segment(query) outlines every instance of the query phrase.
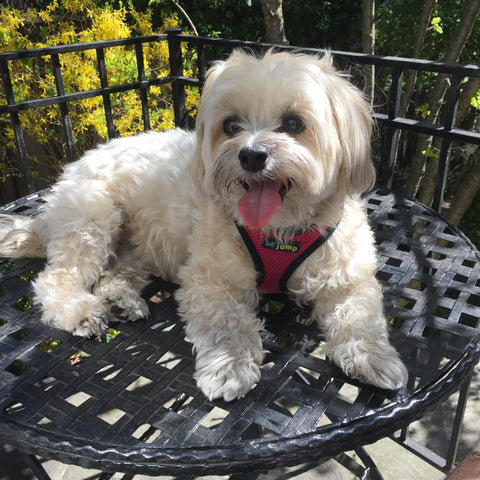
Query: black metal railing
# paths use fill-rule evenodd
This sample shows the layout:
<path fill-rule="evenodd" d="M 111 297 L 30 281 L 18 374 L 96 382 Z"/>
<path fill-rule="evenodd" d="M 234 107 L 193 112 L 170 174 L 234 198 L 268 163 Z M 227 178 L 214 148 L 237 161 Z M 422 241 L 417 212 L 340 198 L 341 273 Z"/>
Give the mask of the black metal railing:
<path fill-rule="evenodd" d="M 169 29 L 166 34 L 59 46 L 12 52 L 0 53 L 0 70 L 6 104 L 0 105 L 0 115 L 8 115 L 13 128 L 18 159 L 23 169 L 25 181 L 29 192 L 36 191 L 19 112 L 49 105 L 59 105 L 66 145 L 66 162 L 76 159 L 75 141 L 70 120 L 69 103 L 79 100 L 94 97 L 102 97 L 109 138 L 117 136 L 112 113 L 111 94 L 133 90 L 138 91 L 141 100 L 143 125 L 144 130 L 150 129 L 149 89 L 155 85 L 170 84 L 176 126 L 186 128 L 188 118 L 184 91 L 187 85 L 201 88 L 209 60 L 225 55 L 234 48 L 246 48 L 256 51 L 271 48 L 268 44 L 185 35 L 178 29 Z M 369 55 L 349 52 L 332 51 L 335 61 L 351 70 L 366 65 L 373 65 L 384 70 L 390 76 L 390 89 L 384 93 L 385 101 L 374 110 L 373 116 L 381 131 L 381 145 L 378 150 L 379 183 L 391 187 L 394 175 L 396 143 L 400 131 L 408 131 L 430 135 L 441 139 L 439 166 L 433 205 L 438 212 L 441 208 L 447 174 L 452 141 L 480 145 L 480 132 L 461 129 L 455 126 L 456 111 L 463 81 L 468 77 L 480 77 L 480 67 L 475 65 L 463 65 L 395 57 Z M 398 116 L 402 90 L 402 80 L 404 71 L 430 72 L 448 77 L 450 85 L 439 123 L 432 123 Z M 16 102 L 9 66 L 11 62 L 34 57 L 46 57 L 51 60 L 57 95 Z M 66 93 L 59 56 L 64 53 L 95 50 L 100 88 L 78 92 Z M 105 65 L 105 49 L 116 46 L 131 46 L 135 48 L 138 76 L 137 81 L 111 86 Z M 169 53 L 169 73 L 166 77 L 147 78 L 143 52 L 144 44 L 167 41 Z M 184 76 L 184 60 L 182 54 L 182 42 L 186 42 L 196 50 L 197 70 L 195 77 Z M 274 46 L 279 49 L 298 50 L 308 53 L 321 54 L 323 50 L 295 47 Z"/>
<path fill-rule="evenodd" d="M 75 145 L 69 111 L 69 103 L 75 101 L 99 96 L 103 97 L 103 104 L 109 138 L 113 138 L 117 136 L 114 125 L 110 98 L 112 94 L 132 90 L 139 90 L 142 103 L 144 129 L 148 130 L 150 126 L 147 93 L 149 86 L 172 82 L 175 80 L 169 77 L 146 80 L 143 56 L 143 44 L 165 40 L 167 35 L 154 35 L 141 37 L 66 45 L 20 51 L 0 53 L 0 71 L 7 104 L 0 106 L 0 114 L 9 114 L 13 129 L 19 158 L 22 164 L 29 193 L 35 192 L 30 163 L 26 148 L 25 138 L 19 115 L 20 111 L 52 105 L 58 105 L 60 109 L 67 147 L 67 161 L 72 161 L 76 159 Z M 53 70 L 57 95 L 53 96 L 17 102 L 14 93 L 9 66 L 12 61 L 34 57 L 45 57 L 50 58 Z M 65 93 L 63 76 L 59 58 L 60 54 L 83 51 L 96 50 L 98 70 L 101 88 L 79 92 Z M 105 64 L 105 57 L 104 52 L 107 47 L 135 45 L 138 74 L 138 81 L 121 85 L 109 86 Z"/>

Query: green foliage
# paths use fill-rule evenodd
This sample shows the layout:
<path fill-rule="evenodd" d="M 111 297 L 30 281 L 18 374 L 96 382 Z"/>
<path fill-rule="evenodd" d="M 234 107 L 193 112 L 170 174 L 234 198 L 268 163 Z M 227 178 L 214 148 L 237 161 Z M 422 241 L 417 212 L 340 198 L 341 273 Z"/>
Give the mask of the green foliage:
<path fill-rule="evenodd" d="M 391 0 L 377 5 L 377 54 L 411 57 L 423 5 L 415 0 Z M 421 57 L 432 60 L 443 60 L 459 26 L 462 14 L 467 0 L 443 0 L 435 5 L 425 39 Z M 433 106 L 428 104 L 428 97 L 435 83 L 436 73 L 423 73 L 418 75 L 412 106 L 408 116 L 420 120 L 427 119 Z M 446 194 L 448 200 L 454 201 L 455 188 L 464 171 L 471 167 L 472 148 L 452 148 Z M 480 44 L 480 19 L 478 16 L 459 58 L 460 63 L 478 63 Z M 480 234 L 478 224 L 478 213 L 480 206 L 479 195 L 466 213 L 460 226 L 480 246 Z M 403 149 L 399 148 L 399 165 L 403 171 L 397 178 L 409 168 L 415 138 L 411 135 L 406 135 L 407 140 Z M 472 108 L 460 127 L 473 130 L 479 112 Z M 421 152 L 429 159 L 438 159 L 440 153 L 431 147 Z M 480 91 L 477 91 L 471 100 L 472 107 L 480 109 Z"/>
<path fill-rule="evenodd" d="M 392 0 L 377 4 L 377 33 L 376 37 L 377 53 L 384 55 L 390 55 L 410 57 L 416 34 L 423 5 L 416 0 Z M 457 29 L 466 2 L 461 0 L 444 0 L 436 3 L 432 17 L 431 25 L 426 34 L 422 58 L 434 60 L 442 60 Z M 480 39 L 480 20 L 478 19 L 463 50 L 460 59 L 460 63 L 471 63 L 479 57 Z"/>
<path fill-rule="evenodd" d="M 438 149 L 434 149 L 433 147 L 429 146 L 427 149 L 422 152 L 425 156 L 436 159 L 439 159 L 440 155 L 440 153 Z"/>
<path fill-rule="evenodd" d="M 441 25 L 441 18 L 439 17 L 434 17 L 431 21 L 431 25 L 434 31 L 440 34 L 443 34 L 443 29 Z"/>
<path fill-rule="evenodd" d="M 423 118 L 427 118 L 427 117 L 430 113 L 430 111 L 428 103 L 424 103 L 416 108 L 415 111 L 417 114 Z"/>
<path fill-rule="evenodd" d="M 472 97 L 471 104 L 473 107 L 480 110 L 480 90 L 478 91 L 477 91 L 475 96 Z"/>
<path fill-rule="evenodd" d="M 108 343 L 121 333 L 121 331 L 113 329 L 114 328 L 109 328 L 106 333 L 106 343 Z"/>
<path fill-rule="evenodd" d="M 15 262 L 14 264 L 12 261 L 8 261 L 4 263 L 2 267 L 3 272 L 7 272 L 9 270 L 14 266 L 15 266 Z"/>
<path fill-rule="evenodd" d="M 29 309 L 33 306 L 33 298 L 29 296 L 22 296 L 13 304 L 13 308 L 14 308 L 23 312 Z"/>
<path fill-rule="evenodd" d="M 103 7 L 93 0 L 52 0 L 44 3 L 43 8 L 33 7 L 23 10 L 10 7 L 0 7 L 0 52 L 48 46 L 152 34 L 152 11 L 148 9 L 144 11 L 136 10 L 131 2 L 104 2 Z M 58 106 L 48 106 L 20 112 L 22 127 L 31 147 L 29 151 L 33 175 L 49 183 L 56 177 L 66 155 L 66 143 Z M 57 95 L 53 67 L 48 58 L 34 58 L 10 63 L 14 96 L 17 102 Z M 69 103 L 69 111 L 77 154 L 87 149 L 108 138 L 107 129 L 102 97 L 94 97 Z M 60 55 L 65 91 L 69 93 L 100 88 L 95 49 L 90 51 L 65 53 Z M 126 91 L 111 96 L 115 127 L 120 136 L 131 135 L 143 130 L 142 109 L 138 91 Z M 135 51 L 133 47 L 117 47 L 104 50 L 109 86 L 137 81 L 138 77 Z M 174 127 L 174 118 L 169 85 L 151 87 L 148 93 L 149 97 L 151 129 L 164 130 Z M 6 114 L 0 117 L 0 182 L 19 175 L 21 171 L 12 160 L 15 141 L 9 118 Z M 144 59 L 147 79 L 168 76 L 168 48 L 166 42 L 157 42 L 144 46 Z M 190 89 L 186 97 L 191 115 L 195 114 L 198 101 L 198 93 Z M 161 31 L 169 27 L 179 26 L 177 16 L 173 14 L 162 18 Z M 0 88 L 0 105 L 7 102 Z M 186 75 L 192 75 L 192 67 L 186 66 Z"/>
<path fill-rule="evenodd" d="M 51 353 L 57 348 L 61 345 L 61 341 L 56 339 L 50 338 L 49 337 L 35 347 L 46 353 Z"/>
<path fill-rule="evenodd" d="M 19 275 L 19 278 L 25 281 L 29 281 L 33 280 L 38 277 L 38 272 L 37 272 L 33 270 L 27 270 Z"/>
<path fill-rule="evenodd" d="M 286 36 L 292 45 L 297 45 L 322 48 L 324 47 L 336 50 L 361 50 L 362 0 L 341 0 L 335 1 L 327 0 L 319 2 L 287 1 L 283 2 L 286 31 Z"/>
<path fill-rule="evenodd" d="M 296 0 L 283 2 L 283 11 L 287 38 L 292 45 L 299 45 L 313 47 L 326 47 L 351 50 L 356 48 L 360 45 L 361 33 L 361 8 L 362 2 L 358 0 L 341 0 L 335 1 L 327 0 L 320 2 L 307 2 Z M 196 27 L 200 35 L 255 41 L 264 41 L 265 25 L 260 1 L 240 0 L 179 0 L 178 2 L 189 15 Z M 158 9 L 172 13 L 178 11 L 171 0 L 149 0 L 149 4 L 156 7 L 154 11 Z M 189 27 L 186 21 L 179 13 L 179 21 L 182 27 Z"/>
<path fill-rule="evenodd" d="M 183 0 L 179 2 L 189 15 L 196 27 L 200 35 L 228 38 L 235 38 L 255 41 L 260 40 L 264 33 L 264 21 L 261 6 L 259 1 L 249 2 L 246 0 Z M 160 0 L 160 3 L 166 8 L 172 4 L 167 0 Z M 182 24 L 186 26 L 186 22 L 182 19 Z"/>

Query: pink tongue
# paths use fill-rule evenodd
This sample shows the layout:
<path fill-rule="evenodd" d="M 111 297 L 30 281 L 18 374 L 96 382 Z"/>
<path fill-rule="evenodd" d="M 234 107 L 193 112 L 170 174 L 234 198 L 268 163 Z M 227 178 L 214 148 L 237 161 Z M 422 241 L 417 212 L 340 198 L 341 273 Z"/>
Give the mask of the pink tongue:
<path fill-rule="evenodd" d="M 281 185 L 281 181 L 274 181 L 262 183 L 253 182 L 249 184 L 249 189 L 238 202 L 238 210 L 246 225 L 251 228 L 261 228 L 268 224 L 269 222 L 281 207 L 282 201 L 279 192 Z"/>

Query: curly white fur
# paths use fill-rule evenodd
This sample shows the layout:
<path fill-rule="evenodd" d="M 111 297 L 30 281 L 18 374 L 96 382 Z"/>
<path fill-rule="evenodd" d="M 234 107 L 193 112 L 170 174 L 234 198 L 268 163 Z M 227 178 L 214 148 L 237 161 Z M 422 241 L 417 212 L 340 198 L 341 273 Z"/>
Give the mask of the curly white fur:
<path fill-rule="evenodd" d="M 109 319 L 136 320 L 149 314 L 139 293 L 151 273 L 181 283 L 176 295 L 189 339 L 193 342 L 196 358 L 196 378 L 199 387 L 209 399 L 222 397 L 227 401 L 243 396 L 259 379 L 263 354 L 261 338 L 262 323 L 255 314 L 258 298 L 255 268 L 234 223 L 245 223 L 236 205 L 253 183 L 279 181 L 283 186 L 281 207 L 263 228 L 281 236 L 312 225 L 337 225 L 331 239 L 299 266 L 287 282 L 289 290 L 299 301 L 313 304 L 313 310 L 326 335 L 326 352 L 348 375 L 384 388 L 398 388 L 406 381 L 407 372 L 394 348 L 389 344 L 380 286 L 375 278 L 376 252 L 360 194 L 374 183 L 374 171 L 369 156 L 371 121 L 368 106 L 358 91 L 332 67 L 329 55 L 321 59 L 306 55 L 269 52 L 261 59 L 236 51 L 226 61 L 215 64 L 208 74 L 199 110 L 196 134 L 178 130 L 162 133 L 150 133 L 114 140 L 84 155 L 80 160 L 67 166 L 48 199 L 45 211 L 34 219 L 0 216 L 0 256 L 47 256 L 49 262 L 34 284 L 36 299 L 42 306 L 44 321 L 78 335 L 91 336 L 104 332 Z M 262 147 L 269 154 L 261 168 L 246 168 L 238 158 L 243 147 Z"/>

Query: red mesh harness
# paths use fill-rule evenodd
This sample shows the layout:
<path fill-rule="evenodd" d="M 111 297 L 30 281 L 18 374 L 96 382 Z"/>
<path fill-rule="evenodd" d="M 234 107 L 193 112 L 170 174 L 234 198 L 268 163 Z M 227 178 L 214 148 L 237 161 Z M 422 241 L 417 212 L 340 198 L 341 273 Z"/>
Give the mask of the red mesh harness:
<path fill-rule="evenodd" d="M 292 237 L 277 239 L 272 234 L 263 232 L 259 229 L 252 229 L 238 225 L 236 226 L 251 256 L 258 274 L 257 286 L 258 290 L 264 293 L 283 293 L 287 291 L 287 281 L 300 264 L 329 238 L 335 229 L 328 226 L 318 227 L 313 225 L 305 231 L 297 233 Z"/>

